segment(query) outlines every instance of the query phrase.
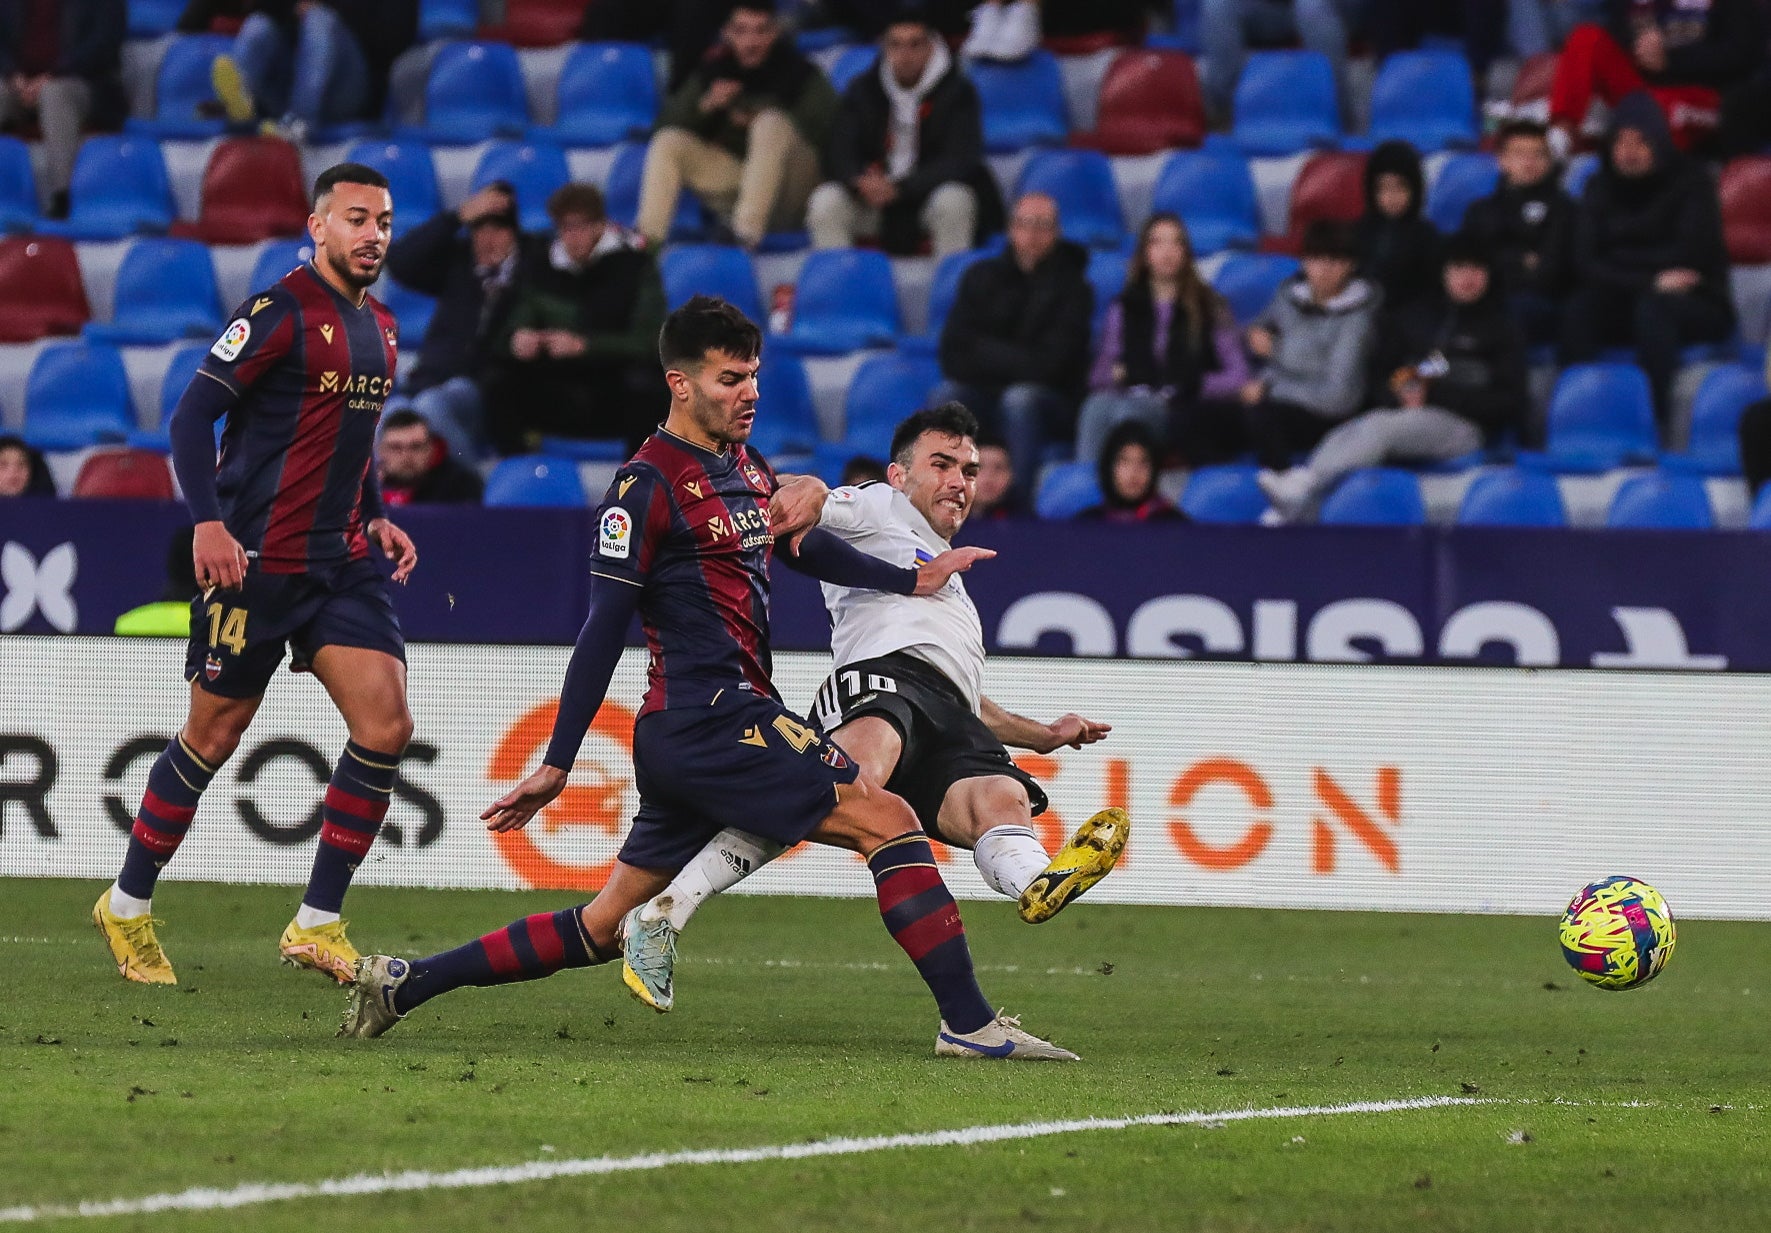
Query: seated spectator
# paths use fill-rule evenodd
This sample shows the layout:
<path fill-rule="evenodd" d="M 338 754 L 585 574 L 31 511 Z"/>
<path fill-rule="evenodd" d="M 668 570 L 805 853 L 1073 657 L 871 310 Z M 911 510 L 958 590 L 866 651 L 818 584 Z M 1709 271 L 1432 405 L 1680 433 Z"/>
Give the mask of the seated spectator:
<path fill-rule="evenodd" d="M 1457 235 L 1446 242 L 1441 294 L 1398 310 L 1386 322 L 1377 348 L 1379 371 L 1390 373 L 1381 407 L 1346 421 L 1329 431 L 1305 463 L 1285 471 L 1264 470 L 1258 478 L 1280 521 L 1291 522 L 1313 517 L 1319 501 L 1355 469 L 1392 463 L 1433 463 L 1463 456 L 1490 444 L 1520 424 L 1528 399 L 1524 340 L 1493 277 L 1487 247 L 1469 236 Z"/>
<path fill-rule="evenodd" d="M 10 434 L 0 434 L 0 498 L 27 496 L 53 497 L 57 495 L 52 476 L 42 455 L 18 436 Z"/>
<path fill-rule="evenodd" d="M 1595 98 L 1613 107 L 1630 94 L 1646 91 L 1670 121 L 1673 142 L 1687 150 L 1713 133 L 1719 123 L 1723 92 L 1748 81 L 1766 62 L 1765 22 L 1758 0 L 1612 0 L 1607 22 L 1581 24 L 1572 30 L 1562 50 L 1553 80 L 1550 101 L 1551 139 L 1559 158 L 1566 158 Z"/>
<path fill-rule="evenodd" d="M 846 462 L 841 470 L 840 486 L 851 487 L 872 482 L 883 482 L 887 478 L 885 465 L 877 460 L 865 455 L 856 455 Z"/>
<path fill-rule="evenodd" d="M 940 366 L 947 379 L 931 401 L 960 401 L 973 411 L 987 431 L 1006 441 L 1018 477 L 1037 476 L 1047 442 L 1067 446 L 1073 440 L 1077 403 L 1087 381 L 1093 293 L 1086 276 L 1087 250 L 1059 237 L 1059 207 L 1048 194 L 1028 193 L 1015 203 L 1008 226 L 1008 245 L 1002 253 L 973 262 L 965 271 L 939 341 Z"/>
<path fill-rule="evenodd" d="M 781 34 L 770 0 L 739 0 L 722 29 L 721 41 L 665 102 L 645 159 L 638 213 L 638 229 L 654 247 L 665 242 L 682 188 L 686 187 L 727 220 L 737 242 L 753 250 L 769 231 L 797 228 L 802 224 L 807 200 L 820 178 L 819 152 L 827 142 L 837 99 L 828 79 Z"/>
<path fill-rule="evenodd" d="M 398 410 L 383 416 L 378 433 L 376 459 L 383 501 L 388 507 L 429 503 L 479 503 L 485 486 L 478 472 L 454 460 L 432 433 L 424 417 L 411 410 Z"/>
<path fill-rule="evenodd" d="M 1235 90 L 1251 44 L 1264 47 L 1287 46 L 1297 39 L 1306 49 L 1319 52 L 1329 58 L 1340 86 L 1344 121 L 1350 119 L 1346 73 L 1350 23 L 1360 7 L 1359 0 L 1200 0 L 1199 13 L 1201 50 L 1204 58 L 1201 86 L 1215 126 L 1229 127 Z"/>
<path fill-rule="evenodd" d="M 1025 60 L 1039 47 L 1041 39 L 1040 5 L 1034 0 L 983 0 L 971 10 L 969 31 L 962 47 L 962 53 L 968 60 L 1007 63 Z"/>
<path fill-rule="evenodd" d="M 1377 146 L 1368 159 L 1364 175 L 1366 206 L 1357 228 L 1361 275 L 1381 289 L 1386 306 L 1394 308 L 1420 297 L 1433 295 L 1438 284 L 1440 264 L 1438 230 L 1424 215 L 1424 181 L 1420 157 L 1411 145 L 1402 141 L 1386 141 Z"/>
<path fill-rule="evenodd" d="M 457 458 L 472 463 L 485 455 L 484 388 L 493 341 L 502 338 L 523 256 L 514 196 L 509 185 L 499 181 L 473 194 L 455 211 L 446 210 L 410 230 L 390 247 L 386 266 L 390 276 L 408 288 L 437 298 L 427 335 L 420 342 L 417 362 L 401 393 L 388 402 L 388 412 L 408 406 L 423 416 Z"/>
<path fill-rule="evenodd" d="M 488 399 L 488 430 L 501 454 L 531 450 L 541 434 L 586 439 L 621 438 L 634 450 L 657 426 L 661 410 L 656 346 L 667 308 L 657 264 L 637 236 L 607 220 L 603 193 L 591 184 L 569 184 L 555 191 L 546 206 L 556 229 L 550 248 L 524 265 L 498 351 L 498 376 Z"/>
<path fill-rule="evenodd" d="M 1752 496 L 1756 498 L 1771 475 L 1771 398 L 1751 404 L 1743 410 L 1738 427 L 1738 432 L 1743 474 Z M 1771 384 L 1771 356 L 1768 356 L 1766 368 L 1767 380 Z"/>
<path fill-rule="evenodd" d="M 1490 248 L 1500 288 L 1531 345 L 1553 342 L 1559 325 L 1559 303 L 1569 285 L 1575 208 L 1561 184 L 1543 125 L 1517 119 L 1501 127 L 1498 137 L 1498 160 L 1502 177 L 1493 194 L 1470 204 L 1463 219 L 1463 231 Z"/>
<path fill-rule="evenodd" d="M 1087 508 L 1076 515 L 1077 519 L 1120 523 L 1184 520 L 1184 515 L 1157 491 L 1159 452 L 1157 437 L 1143 423 L 1128 421 L 1115 426 L 1107 436 L 1097 463 L 1099 485 L 1104 498 L 1101 504 Z"/>
<path fill-rule="evenodd" d="M 111 128 L 120 123 L 128 108 L 120 77 L 121 51 L 127 24 L 125 0 L 0 0 L 0 126 L 15 130 L 34 119 L 42 135 L 44 162 L 41 179 L 50 196 L 49 214 L 54 217 L 66 217 L 71 174 L 83 127 Z"/>
<path fill-rule="evenodd" d="M 1676 150 L 1664 114 L 1647 94 L 1634 94 L 1618 105 L 1598 169 L 1587 183 L 1576 217 L 1574 269 L 1576 288 L 1564 306 L 1562 325 L 1563 362 L 1595 361 L 1608 343 L 1632 345 L 1653 389 L 1657 416 L 1666 423 L 1671 386 L 1684 346 L 1727 339 L 1735 327 L 1719 202 L 1714 181 L 1703 165 Z"/>
<path fill-rule="evenodd" d="M 1013 463 L 1007 448 L 1000 440 L 987 438 L 978 442 L 979 464 L 975 493 L 968 523 L 975 524 L 981 521 L 1000 521 L 1025 516 L 1027 510 L 1016 490 Z"/>
<path fill-rule="evenodd" d="M 1123 289 L 1109 306 L 1090 380 L 1091 392 L 1078 417 L 1076 451 L 1078 458 L 1099 458 L 1109 432 L 1123 421 L 1141 422 L 1162 440 L 1172 436 L 1172 423 L 1189 415 L 1201 398 L 1233 402 L 1250 376 L 1237 329 L 1226 303 L 1198 272 L 1184 223 L 1172 213 L 1154 213 L 1142 228 Z"/>
<path fill-rule="evenodd" d="M 932 28 L 921 19 L 902 19 L 887 27 L 878 63 L 852 81 L 841 99 L 824 159 L 830 179 L 811 193 L 806 222 L 815 248 L 850 248 L 859 236 L 876 238 L 888 254 L 916 254 L 926 233 L 936 257 L 971 248 L 980 236 L 1000 229 L 1002 209 L 995 181 L 984 160 L 980 101 L 975 88 Z"/>

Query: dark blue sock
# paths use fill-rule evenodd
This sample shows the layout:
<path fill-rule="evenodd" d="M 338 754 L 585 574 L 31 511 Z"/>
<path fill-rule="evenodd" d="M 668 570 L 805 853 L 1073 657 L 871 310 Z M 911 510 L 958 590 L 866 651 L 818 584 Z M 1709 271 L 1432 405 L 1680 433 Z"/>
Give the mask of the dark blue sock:
<path fill-rule="evenodd" d="M 116 883 L 124 894 L 141 899 L 151 899 L 160 871 L 176 851 L 190 827 L 200 796 L 217 769 L 204 761 L 178 736 L 167 746 L 150 770 L 144 797 L 132 829 L 125 859 Z"/>
<path fill-rule="evenodd" d="M 324 797 L 322 830 L 308 886 L 302 901 L 304 906 L 320 911 L 339 912 L 353 874 L 372 845 L 388 810 L 401 756 L 372 750 L 349 741 L 335 768 Z"/>
<path fill-rule="evenodd" d="M 599 952 L 583 929 L 580 905 L 559 911 L 528 916 L 456 949 L 411 962 L 409 979 L 395 995 L 395 1009 L 402 1015 L 442 993 L 466 986 L 487 986 L 542 978 L 565 968 L 585 967 L 605 962 L 611 957 Z"/>

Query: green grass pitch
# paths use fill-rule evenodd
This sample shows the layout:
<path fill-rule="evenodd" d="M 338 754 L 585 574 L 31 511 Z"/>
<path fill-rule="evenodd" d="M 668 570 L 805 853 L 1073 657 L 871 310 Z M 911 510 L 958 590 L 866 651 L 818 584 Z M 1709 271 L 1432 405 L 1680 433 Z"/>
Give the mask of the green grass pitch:
<path fill-rule="evenodd" d="M 1771 1154 L 1767 1154 L 1767 925 L 1686 921 L 1668 972 L 1643 990 L 1613 995 L 1584 987 L 1559 958 L 1552 920 L 1079 905 L 1044 927 L 1022 926 L 1004 902 L 963 905 L 987 995 L 1086 1059 L 1071 1066 L 936 1061 L 932 1004 L 867 902 L 731 897 L 707 907 L 684 938 L 676 1012 L 660 1018 L 630 1000 L 611 969 L 440 998 L 379 1042 L 334 1040 L 343 994 L 313 974 L 278 968 L 273 947 L 297 897 L 290 889 L 166 883 L 155 903 L 182 986 L 150 989 L 120 982 L 87 918 L 96 883 L 0 881 L 0 1209 L 420 1169 L 441 1170 L 1068 1119 L 1470 1095 L 1490 1103 L 1392 1112 L 1087 1132 L 1022 1141 L 893 1150 L 818 1159 L 695 1165 L 481 1188 L 283 1200 L 241 1209 L 0 1223 L 12 1227 L 172 1230 L 786 1229 L 915 1230 L 1562 1230 L 1585 1227 L 1742 1230 L 1771 1226 Z M 360 889 L 349 904 L 358 943 L 412 955 L 437 950 L 564 899 L 561 895 Z"/>

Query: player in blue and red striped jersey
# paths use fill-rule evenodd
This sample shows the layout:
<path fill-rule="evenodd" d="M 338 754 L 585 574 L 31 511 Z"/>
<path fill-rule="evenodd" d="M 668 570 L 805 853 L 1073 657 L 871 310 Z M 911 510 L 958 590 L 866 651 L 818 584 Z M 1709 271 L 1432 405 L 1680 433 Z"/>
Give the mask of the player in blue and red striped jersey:
<path fill-rule="evenodd" d="M 187 388 L 170 419 L 174 464 L 195 523 L 193 557 L 201 596 L 194 600 L 185 675 L 191 686 L 188 719 L 152 768 L 118 879 L 99 899 L 92 916 L 124 978 L 145 983 L 177 983 L 155 933 L 150 903 L 158 876 L 190 828 L 203 789 L 239 744 L 288 645 L 294 669 L 314 673 L 346 721 L 350 737 L 324 795 L 319 847 L 302 904 L 278 943 L 283 960 L 348 982 L 358 957 L 338 913 L 351 878 L 379 831 L 413 724 L 407 707 L 403 636 L 383 577 L 371 558 L 371 543 L 396 563 L 392 579 L 403 583 L 418 559 L 410 538 L 384 516 L 371 462 L 376 426 L 396 373 L 397 325 L 391 312 L 367 293 L 380 272 L 390 239 L 392 205 L 387 179 L 371 168 L 347 162 L 318 176 L 308 226 L 315 257 L 240 306 Z M 226 418 L 218 460 L 213 424 Z"/>
<path fill-rule="evenodd" d="M 526 918 L 451 951 L 416 961 L 369 955 L 360 963 L 341 1035 L 379 1036 L 417 1005 L 456 988 L 532 979 L 609 960 L 619 954 L 616 929 L 625 914 L 657 893 L 706 842 L 728 826 L 790 845 L 805 839 L 855 851 L 867 858 L 884 922 L 927 983 L 942 1014 L 936 1052 L 951 1056 L 1073 1060 L 1075 1055 L 1043 1041 L 994 1011 L 978 986 L 960 914 L 911 807 L 864 776 L 847 756 L 784 706 L 771 680 L 768 567 L 775 542 L 787 544 L 782 560 L 825 581 L 876 590 L 930 595 L 988 551 L 950 549 L 918 568 L 900 567 L 860 552 L 815 525 L 828 490 L 811 476 L 780 483 L 763 460 L 745 448 L 756 415 L 761 336 L 756 326 L 725 301 L 697 296 L 669 316 L 659 350 L 672 400 L 667 421 L 618 473 L 599 511 L 589 614 L 571 658 L 550 743 L 539 769 L 482 815 L 495 832 L 520 827 L 561 792 L 614 672 L 631 616 L 641 616 L 650 655 L 647 692 L 636 719 L 632 745 L 639 808 L 606 886 L 590 904 Z"/>

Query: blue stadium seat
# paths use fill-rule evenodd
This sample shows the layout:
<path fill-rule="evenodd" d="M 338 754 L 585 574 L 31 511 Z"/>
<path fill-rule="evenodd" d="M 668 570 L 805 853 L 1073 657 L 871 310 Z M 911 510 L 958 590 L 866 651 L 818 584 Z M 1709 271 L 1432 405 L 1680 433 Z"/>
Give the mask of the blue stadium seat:
<path fill-rule="evenodd" d="M 1381 64 L 1373 85 L 1368 138 L 1374 143 L 1393 139 L 1407 141 L 1424 154 L 1454 146 L 1473 146 L 1478 138 L 1475 88 L 1468 59 L 1460 50 L 1421 50 L 1394 53 Z"/>
<path fill-rule="evenodd" d="M 1205 255 L 1233 247 L 1254 247 L 1262 231 L 1254 187 L 1246 160 L 1230 152 L 1204 150 L 1178 152 L 1170 156 L 1162 168 L 1153 192 L 1152 210 L 1173 212 L 1185 220 L 1196 254 Z"/>
<path fill-rule="evenodd" d="M 543 435 L 539 438 L 538 447 L 539 453 L 563 460 L 609 462 L 624 462 L 632 454 L 624 440 L 617 438 L 577 438 Z"/>
<path fill-rule="evenodd" d="M 1179 506 L 1194 522 L 1247 525 L 1257 523 L 1270 505 L 1257 480 L 1258 468 L 1252 464 L 1237 463 L 1201 467 L 1193 471 L 1181 495 Z"/>
<path fill-rule="evenodd" d="M 108 345 L 73 341 L 48 344 L 38 354 L 27 377 L 24 434 L 33 445 L 46 450 L 75 450 L 102 441 L 123 441 L 135 427 L 127 376 L 119 351 Z"/>
<path fill-rule="evenodd" d="M 515 190 L 520 224 L 525 231 L 545 232 L 553 228 L 546 209 L 547 198 L 556 190 L 570 181 L 570 172 L 562 149 L 554 144 L 499 140 L 489 145 L 478 160 L 470 185 L 470 191 L 476 191 L 495 181 L 507 181 Z"/>
<path fill-rule="evenodd" d="M 980 96 L 983 113 L 983 131 L 987 153 L 1011 153 L 1030 146 L 1064 144 L 1068 135 L 1068 121 L 1061 75 L 1057 61 L 1052 54 L 1040 48 L 1026 60 L 1010 64 L 981 62 L 973 64 L 969 71 Z"/>
<path fill-rule="evenodd" d="M 476 31 L 480 22 L 479 0 L 420 0 L 419 21 L 419 42 L 428 42 L 470 36 Z"/>
<path fill-rule="evenodd" d="M 1062 234 L 1067 238 L 1093 248 L 1119 248 L 1128 242 L 1123 213 L 1110 162 L 1104 154 L 1091 150 L 1041 150 L 1033 152 L 1023 165 L 1014 194 L 1015 199 L 1028 192 L 1043 192 L 1058 203 Z"/>
<path fill-rule="evenodd" d="M 1613 498 L 1605 524 L 1611 528 L 1705 530 L 1714 528 L 1714 516 L 1702 478 L 1694 475 L 1654 471 L 1628 476 L 1619 487 Z"/>
<path fill-rule="evenodd" d="M 883 461 L 888 458 L 891 437 L 896 425 L 911 413 L 926 406 L 930 392 L 943 380 L 939 365 L 930 358 L 891 352 L 868 357 L 858 367 L 845 394 L 845 434 L 840 448 L 844 455 L 864 454 Z"/>
<path fill-rule="evenodd" d="M 1686 454 L 1667 457 L 1662 463 L 1672 469 L 1691 469 L 1707 475 L 1738 475 L 1741 470 L 1738 430 L 1741 413 L 1748 404 L 1768 397 L 1762 370 L 1736 365 L 1714 368 L 1704 378 L 1698 389 L 1692 408 L 1688 450 Z"/>
<path fill-rule="evenodd" d="M 568 54 L 557 85 L 557 116 L 552 128 L 531 130 L 531 137 L 573 146 L 608 146 L 632 139 L 643 139 L 653 126 L 660 102 L 651 50 L 642 44 L 606 42 L 579 44 Z"/>
<path fill-rule="evenodd" d="M 254 263 L 249 291 L 254 294 L 270 287 L 313 256 L 313 247 L 310 240 L 304 238 L 266 241 Z M 386 289 L 392 282 L 391 276 L 384 273 L 383 277 L 371 290 L 377 297 L 385 300 Z"/>
<path fill-rule="evenodd" d="M 611 163 L 604 189 L 606 207 L 610 218 L 625 227 L 635 227 L 646 149 L 644 142 L 629 142 L 619 147 Z M 706 232 L 708 215 L 700 200 L 685 189 L 679 196 L 669 238 L 672 243 L 700 240 Z"/>
<path fill-rule="evenodd" d="M 987 249 L 974 249 L 945 256 L 938 262 L 931 281 L 928 298 L 928 328 L 925 334 L 901 339 L 899 345 L 904 352 L 931 355 L 937 353 L 941 331 L 957 297 L 961 279 L 971 263 L 993 254 Z"/>
<path fill-rule="evenodd" d="M 838 95 L 844 94 L 851 82 L 877 64 L 878 48 L 868 43 L 847 48 L 837 58 L 827 74 Z"/>
<path fill-rule="evenodd" d="M 1458 526 L 1562 527 L 1567 525 L 1566 510 L 1555 478 L 1545 472 L 1523 468 L 1510 467 L 1484 470 L 1475 477 L 1465 492 L 1456 519 Z"/>
<path fill-rule="evenodd" d="M 720 296 L 732 303 L 754 321 L 761 323 L 765 317 L 758 290 L 756 270 L 750 255 L 740 247 L 721 245 L 684 244 L 666 247 L 660 260 L 660 271 L 669 308 L 673 310 L 696 294 Z"/>
<path fill-rule="evenodd" d="M 66 221 L 41 223 L 39 230 L 76 239 L 120 239 L 137 232 L 163 232 L 170 227 L 177 212 L 160 147 L 149 138 L 98 135 L 85 139 L 76 155 L 70 190 L 70 214 Z"/>
<path fill-rule="evenodd" d="M 517 55 L 509 44 L 466 41 L 445 44 L 434 58 L 425 90 L 425 124 L 413 137 L 442 144 L 470 144 L 501 136 L 520 136 L 529 124 L 526 94 Z"/>
<path fill-rule="evenodd" d="M 1237 323 L 1245 326 L 1263 312 L 1285 280 L 1297 273 L 1301 267 L 1297 259 L 1284 255 L 1231 253 L 1220 265 L 1212 280 L 1214 287 L 1226 300 Z"/>
<path fill-rule="evenodd" d="M 588 504 L 575 461 L 549 455 L 534 454 L 509 457 L 498 462 L 486 480 L 484 505 L 496 507 L 581 507 Z"/>
<path fill-rule="evenodd" d="M 890 261 L 885 254 L 876 250 L 847 249 L 814 251 L 802 266 L 796 287 L 793 319 L 788 332 L 774 341 L 801 355 L 840 355 L 863 348 L 892 346 L 900 330 L 898 307 Z"/>
<path fill-rule="evenodd" d="M 1554 470 L 1602 470 L 1631 461 L 1644 461 L 1654 456 L 1658 437 L 1649 385 L 1641 370 L 1629 364 L 1600 363 L 1568 366 L 1560 375 L 1553 394 L 1547 420 L 1547 461 Z"/>
<path fill-rule="evenodd" d="M 159 407 L 162 430 L 169 421 L 173 411 L 209 350 L 209 344 L 190 344 L 179 348 L 171 358 L 161 381 Z"/>
<path fill-rule="evenodd" d="M 0 135 L 0 231 L 28 230 L 36 224 L 38 217 L 38 200 L 36 184 L 28 146 L 16 137 Z"/>
<path fill-rule="evenodd" d="M 211 81 L 211 64 L 216 56 L 231 51 L 232 38 L 215 34 L 183 34 L 173 38 L 168 44 L 155 76 L 154 113 L 151 118 L 130 118 L 124 124 L 126 132 L 162 139 L 201 139 L 220 135 L 226 127 L 223 118 L 199 115 L 199 106 L 214 103 L 215 97 Z"/>
<path fill-rule="evenodd" d="M 1498 167 L 1494 156 L 1485 153 L 1465 152 L 1450 155 L 1441 166 L 1428 191 L 1426 212 L 1429 219 L 1445 234 L 1452 234 L 1461 229 L 1466 211 L 1473 202 L 1494 193 L 1499 177 Z"/>
<path fill-rule="evenodd" d="M 389 276 L 381 279 L 372 291 L 394 314 L 399 324 L 400 350 L 410 358 L 404 367 L 408 370 L 415 363 L 436 307 L 435 298 L 409 288 Z"/>
<path fill-rule="evenodd" d="M 89 323 L 84 332 L 89 340 L 116 345 L 158 345 L 189 337 L 215 336 L 222 329 L 222 312 L 213 264 L 208 247 L 194 239 L 144 238 L 132 243 L 117 272 L 113 315 L 110 323 Z"/>
<path fill-rule="evenodd" d="M 760 392 L 757 417 L 749 444 L 770 459 L 785 455 L 811 454 L 819 445 L 820 437 L 816 408 L 804 365 L 797 356 L 783 350 L 765 353 L 759 374 Z"/>
<path fill-rule="evenodd" d="M 186 6 L 186 0 L 129 0 L 127 33 L 131 39 L 151 39 L 174 31 L 179 17 Z"/>
<path fill-rule="evenodd" d="M 1094 299 L 1091 328 L 1097 336 L 1103 325 L 1108 307 L 1124 287 L 1129 265 L 1129 253 L 1106 250 L 1092 250 L 1089 255 L 1087 276 L 1094 292 Z"/>
<path fill-rule="evenodd" d="M 1074 518 L 1084 510 L 1102 504 L 1103 498 L 1099 484 L 1097 464 L 1091 460 L 1055 464 L 1046 468 L 1040 480 L 1035 501 L 1036 514 L 1042 519 L 1063 520 Z"/>
<path fill-rule="evenodd" d="M 439 212 L 443 206 L 434 164 L 429 146 L 419 142 L 359 141 L 348 150 L 346 160 L 373 167 L 388 178 L 394 206 L 394 233 L 396 237 Z"/>
<path fill-rule="evenodd" d="M 1762 487 L 1753 505 L 1748 524 L 1750 528 L 1763 531 L 1771 529 L 1771 483 Z"/>
<path fill-rule="evenodd" d="M 1417 475 L 1413 472 L 1397 468 L 1376 467 L 1358 470 L 1347 476 L 1323 502 L 1319 519 L 1323 525 L 1406 526 L 1424 525 L 1426 518 Z"/>
<path fill-rule="evenodd" d="M 1583 194 L 1586 183 L 1598 168 L 1599 160 L 1595 154 L 1587 153 L 1573 157 L 1569 163 L 1563 178 L 1564 188 L 1571 197 L 1578 201 Z"/>
<path fill-rule="evenodd" d="M 1337 145 L 1340 135 L 1338 93 L 1332 65 L 1323 54 L 1311 51 L 1268 51 L 1249 54 L 1234 94 L 1233 140 L 1248 154 L 1266 156 L 1288 155 L 1309 149 Z"/>

